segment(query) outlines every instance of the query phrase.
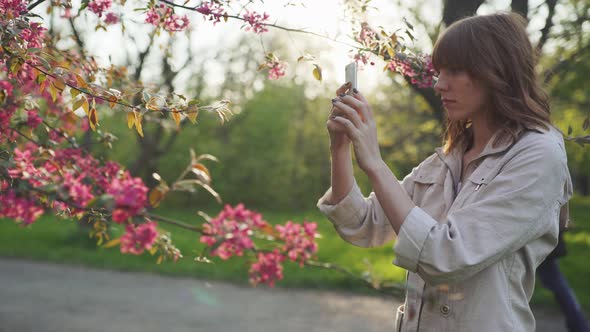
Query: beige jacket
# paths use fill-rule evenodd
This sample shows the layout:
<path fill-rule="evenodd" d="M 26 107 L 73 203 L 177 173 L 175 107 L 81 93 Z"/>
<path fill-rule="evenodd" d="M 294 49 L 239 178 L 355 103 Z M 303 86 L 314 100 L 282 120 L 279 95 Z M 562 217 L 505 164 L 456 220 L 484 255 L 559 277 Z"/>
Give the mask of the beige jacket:
<path fill-rule="evenodd" d="M 395 331 L 435 331 L 466 332 L 535 331 L 535 320 L 529 305 L 534 288 L 536 268 L 557 244 L 560 219 L 567 221 L 567 202 L 571 196 L 572 190 L 562 135 L 553 127 L 548 131 L 526 131 L 514 142 L 495 147 L 490 143 L 475 160 L 477 167 L 463 184 L 459 192 L 455 193 L 461 170 L 462 154 L 456 151 L 445 155 L 440 148 L 404 178 L 401 184 L 417 206 L 409 213 L 400 230 L 393 248 L 396 255 L 393 264 L 408 270 L 405 305 L 398 309 Z M 325 204 L 325 196 L 319 199 L 318 208 L 331 220 L 340 236 L 352 244 L 363 247 L 380 246 L 392 240 L 395 234 L 374 193 L 365 199 L 355 182 L 350 193 L 336 205 Z"/>

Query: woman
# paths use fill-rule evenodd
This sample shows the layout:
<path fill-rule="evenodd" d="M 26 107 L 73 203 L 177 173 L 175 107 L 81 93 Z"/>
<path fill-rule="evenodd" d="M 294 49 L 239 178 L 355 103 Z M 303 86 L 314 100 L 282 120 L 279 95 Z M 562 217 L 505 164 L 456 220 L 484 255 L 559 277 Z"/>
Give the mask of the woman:
<path fill-rule="evenodd" d="M 318 207 L 331 220 L 340 236 L 354 245 L 365 247 L 380 246 L 397 237 L 393 248 L 396 255 L 393 264 L 408 270 L 405 304 L 398 309 L 396 324 L 397 331 L 494 331 L 535 331 L 535 321 L 529 303 L 534 287 L 536 268 L 556 245 L 559 227 L 568 220 L 565 206 L 571 195 L 571 185 L 562 135 L 551 125 L 548 100 L 535 79 L 535 55 L 525 30 L 525 21 L 517 15 L 501 13 L 467 18 L 451 25 L 435 44 L 432 63 L 439 74 L 435 90 L 441 97 L 447 116 L 444 144 L 400 182 L 380 157 L 374 118 L 366 99 L 357 90 L 346 96 L 347 83 L 338 90 L 327 126 L 330 135 L 332 163 L 332 186 L 318 202 Z M 366 199 L 361 193 L 353 177 L 350 147 L 352 143 L 359 166 L 368 176 L 374 191 Z"/>

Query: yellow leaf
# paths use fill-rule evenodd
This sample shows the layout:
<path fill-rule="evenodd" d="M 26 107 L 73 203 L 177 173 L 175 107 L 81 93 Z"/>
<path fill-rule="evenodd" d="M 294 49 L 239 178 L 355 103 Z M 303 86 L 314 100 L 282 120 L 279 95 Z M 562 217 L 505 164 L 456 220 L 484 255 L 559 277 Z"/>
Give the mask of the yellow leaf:
<path fill-rule="evenodd" d="M 45 90 L 47 80 L 43 80 L 40 84 L 39 92 L 42 94 Z"/>
<path fill-rule="evenodd" d="M 108 97 L 109 105 L 111 108 L 111 109 L 115 107 L 116 103 L 118 102 L 118 98 L 116 97 L 117 96 L 111 95 Z"/>
<path fill-rule="evenodd" d="M 65 83 L 63 79 L 64 78 L 59 77 L 58 76 L 54 82 L 55 87 L 59 90 L 62 91 L 65 89 Z"/>
<path fill-rule="evenodd" d="M 80 91 L 72 88 L 70 89 L 70 93 L 72 97 L 72 98 L 76 98 L 80 93 Z"/>
<path fill-rule="evenodd" d="M 135 122 L 135 116 L 134 112 L 130 112 L 128 113 L 127 114 L 127 120 L 128 128 L 130 129 L 134 126 Z"/>
<path fill-rule="evenodd" d="M 136 130 L 141 137 L 145 137 L 144 136 L 142 128 L 142 118 L 143 116 L 137 112 L 134 111 L 135 119 L 135 124 Z"/>
<path fill-rule="evenodd" d="M 61 118 L 61 120 L 65 123 L 72 125 L 74 125 L 77 123 L 78 119 L 78 117 L 73 113 L 75 112 L 66 112 Z"/>
<path fill-rule="evenodd" d="M 84 98 L 79 99 L 74 102 L 72 107 L 72 111 L 74 111 L 81 107 L 84 103 L 86 99 L 83 97 Z"/>
<path fill-rule="evenodd" d="M 111 248 L 120 245 L 121 240 L 119 239 L 121 238 L 116 238 L 118 239 L 114 239 L 106 243 L 103 247 L 106 248 Z"/>
<path fill-rule="evenodd" d="M 152 247 L 149 251 L 151 255 L 155 255 L 153 254 L 157 253 L 158 250 L 157 247 Z"/>
<path fill-rule="evenodd" d="M 392 47 L 396 47 L 395 46 L 397 43 L 397 36 L 394 32 L 391 36 L 391 43 Z"/>
<path fill-rule="evenodd" d="M 150 191 L 149 197 L 149 201 L 151 206 L 153 207 L 157 207 L 161 202 L 164 198 L 167 192 L 166 188 L 160 187 L 162 186 L 158 186 L 154 188 Z"/>
<path fill-rule="evenodd" d="M 87 88 L 88 86 L 88 85 L 82 76 L 78 74 L 75 74 L 76 81 L 78 85 L 78 87 L 83 88 Z"/>
<path fill-rule="evenodd" d="M 98 124 L 98 119 L 96 109 L 94 107 L 90 109 L 88 117 L 90 126 L 93 131 L 96 131 L 96 127 Z"/>
<path fill-rule="evenodd" d="M 195 105 L 190 105 L 187 110 L 186 113 L 187 116 L 191 123 L 196 124 L 196 122 L 199 111 L 198 107 Z"/>
<path fill-rule="evenodd" d="M 267 224 L 265 224 L 262 228 L 261 226 L 261 231 L 265 234 L 273 236 L 276 234 L 275 230 L 271 225 Z"/>
<path fill-rule="evenodd" d="M 157 260 L 157 264 L 161 264 L 163 260 L 164 256 L 161 255 Z"/>
<path fill-rule="evenodd" d="M 174 109 L 171 109 L 171 113 L 174 120 L 177 126 L 178 128 L 179 126 L 181 121 L 181 117 L 179 112 L 176 108 L 172 108 Z"/>
<path fill-rule="evenodd" d="M 55 102 L 57 98 L 58 94 L 58 90 L 55 86 L 53 82 L 51 82 L 49 88 L 51 97 L 52 97 L 53 102 Z"/>
<path fill-rule="evenodd" d="M 314 64 L 313 75 L 315 78 L 317 80 L 321 82 L 322 80 L 322 72 L 321 67 L 320 67 L 316 64 Z"/>
<path fill-rule="evenodd" d="M 387 45 L 386 48 L 388 55 L 389 53 L 390 58 L 394 58 L 395 56 L 395 51 L 391 47 Z"/>
<path fill-rule="evenodd" d="M 83 98 L 83 102 L 82 107 L 87 115 L 89 115 L 89 104 L 87 99 L 84 95 L 82 98 Z"/>

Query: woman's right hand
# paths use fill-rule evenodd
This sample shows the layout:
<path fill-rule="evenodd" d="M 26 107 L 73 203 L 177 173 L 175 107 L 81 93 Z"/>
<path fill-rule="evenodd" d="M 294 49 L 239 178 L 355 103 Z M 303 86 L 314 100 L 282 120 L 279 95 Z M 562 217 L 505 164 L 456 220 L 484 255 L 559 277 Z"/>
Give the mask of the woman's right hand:
<path fill-rule="evenodd" d="M 337 110 L 333 107 L 332 107 L 327 124 L 327 129 L 329 133 L 330 139 L 330 148 L 334 150 L 349 146 L 351 142 L 350 138 L 347 136 L 346 131 L 344 125 L 333 120 L 335 116 L 339 115 Z M 338 97 L 346 92 L 350 87 L 350 83 L 349 81 L 336 90 L 336 97 Z"/>

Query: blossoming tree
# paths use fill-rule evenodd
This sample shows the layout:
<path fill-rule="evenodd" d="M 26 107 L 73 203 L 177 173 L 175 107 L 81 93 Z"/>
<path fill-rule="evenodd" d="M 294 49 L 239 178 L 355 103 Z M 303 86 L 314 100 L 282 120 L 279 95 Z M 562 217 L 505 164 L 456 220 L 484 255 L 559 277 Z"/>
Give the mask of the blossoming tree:
<path fill-rule="evenodd" d="M 157 184 L 151 188 L 119 164 L 94 156 L 78 139 L 82 132 L 90 132 L 98 141 L 111 143 L 111 136 L 100 127 L 101 112 L 107 109 L 126 113 L 127 125 L 143 138 L 145 121 L 157 123 L 164 117 L 170 118 L 178 125 L 183 122 L 195 123 L 200 112 L 214 113 L 224 122 L 232 116 L 229 100 L 222 100 L 206 105 L 171 91 L 165 94 L 150 89 L 128 75 L 125 68 L 114 66 L 100 67 L 92 57 L 79 50 L 59 48 L 34 12 L 46 0 L 0 0 L 0 61 L 3 65 L 0 80 L 0 217 L 9 218 L 23 225 L 32 225 L 43 213 L 52 213 L 67 218 L 78 218 L 92 225 L 90 234 L 100 244 L 108 247 L 119 246 L 122 253 L 139 255 L 147 251 L 156 256 L 158 262 L 181 259 L 182 255 L 172 242 L 170 235 L 158 229 L 158 223 L 167 223 L 201 234 L 200 241 L 209 247 L 208 254 L 224 260 L 245 255 L 253 257 L 249 272 L 251 283 L 273 285 L 283 277 L 282 263 L 288 260 L 304 265 L 334 268 L 332 264 L 320 263 L 313 260 L 318 249 L 316 224 L 312 222 L 294 223 L 290 221 L 273 227 L 259 214 L 241 205 L 227 206 L 215 217 L 207 217 L 202 226 L 194 226 L 151 213 L 170 192 L 203 188 L 219 198 L 211 184 L 211 177 L 205 161 L 216 160 L 214 156 L 191 154 L 190 164 L 173 183 L 167 183 L 154 173 Z M 154 32 L 172 34 L 189 29 L 190 22 L 186 12 L 196 13 L 215 25 L 230 20 L 242 20 L 245 33 L 263 34 L 273 28 L 306 33 L 270 23 L 271 14 L 250 10 L 249 6 L 257 1 L 220 0 L 204 1 L 192 5 L 189 0 L 181 4 L 166 0 L 137 3 L 137 10 L 143 13 L 144 23 L 153 26 Z M 374 65 L 373 56 L 386 61 L 385 69 L 403 74 L 411 83 L 423 88 L 432 87 L 434 72 L 428 55 L 411 53 L 404 45 L 405 39 L 413 39 L 411 24 L 398 32 L 376 31 L 363 22 L 354 32 L 356 44 L 353 57 L 358 63 Z M 124 22 L 120 13 L 114 11 L 112 0 L 82 0 L 76 14 L 72 3 L 67 0 L 52 0 L 47 3 L 47 10 L 58 11 L 63 19 L 75 19 L 82 12 L 90 12 L 99 19 L 97 29 Z M 268 79 L 274 80 L 285 76 L 288 64 L 269 51 L 261 62 L 259 69 L 268 71 Z M 125 232 L 119 239 L 109 239 L 108 227 L 112 222 L 124 226 Z M 308 56 L 301 56 L 298 61 L 311 61 L 313 77 L 322 80 L 322 68 Z M 206 256 L 197 259 L 206 262 Z"/>

